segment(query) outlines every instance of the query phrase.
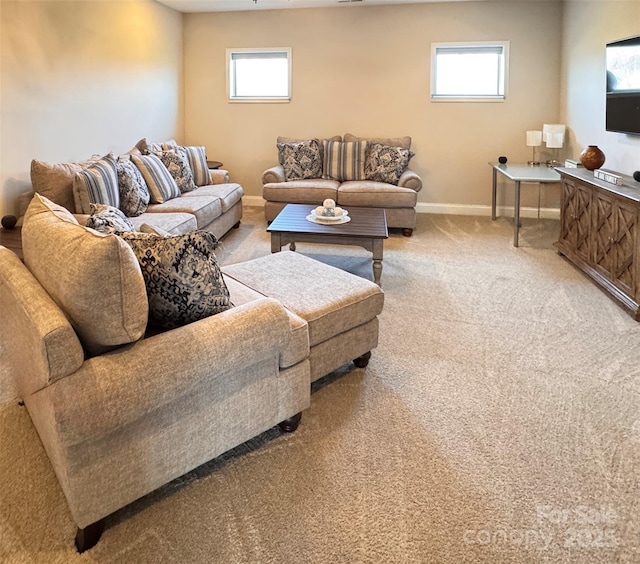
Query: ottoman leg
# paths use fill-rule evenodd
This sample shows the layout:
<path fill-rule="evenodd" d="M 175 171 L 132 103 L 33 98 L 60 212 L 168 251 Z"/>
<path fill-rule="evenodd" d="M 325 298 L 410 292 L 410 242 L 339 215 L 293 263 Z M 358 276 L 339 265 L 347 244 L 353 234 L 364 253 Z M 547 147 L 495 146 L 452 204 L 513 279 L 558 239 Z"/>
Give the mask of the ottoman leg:
<path fill-rule="evenodd" d="M 368 364 L 371 357 L 371 353 L 370 351 L 353 360 L 354 364 L 359 368 L 365 368 Z"/>

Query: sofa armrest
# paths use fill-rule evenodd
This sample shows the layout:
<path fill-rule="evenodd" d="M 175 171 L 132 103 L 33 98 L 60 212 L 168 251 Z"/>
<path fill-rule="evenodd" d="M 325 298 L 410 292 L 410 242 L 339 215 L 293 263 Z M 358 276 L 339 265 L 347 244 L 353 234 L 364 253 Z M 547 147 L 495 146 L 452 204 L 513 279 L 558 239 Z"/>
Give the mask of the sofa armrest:
<path fill-rule="evenodd" d="M 406 169 L 400 177 L 398 182 L 398 186 L 412 189 L 416 192 L 419 192 L 422 188 L 422 180 L 420 176 L 416 173 L 410 169 Z"/>
<path fill-rule="evenodd" d="M 262 182 L 264 186 L 264 184 L 273 183 L 284 182 L 286 181 L 284 172 L 284 168 L 279 164 L 264 171 L 262 177 Z"/>
<path fill-rule="evenodd" d="M 277 374 L 279 357 L 290 340 L 290 323 L 288 313 L 278 301 L 268 298 L 262 298 L 190 324 L 150 337 L 106 354 L 88 359 L 78 371 L 39 392 L 48 394 L 47 403 L 51 404 L 62 444 L 69 446 L 101 437 L 195 390 L 204 383 L 210 386 L 215 380 L 223 391 L 263 377 L 266 371 Z"/>
<path fill-rule="evenodd" d="M 218 184 L 224 184 L 230 182 L 230 175 L 228 171 L 224 169 L 214 169 L 210 171 L 211 184 L 215 185 Z"/>

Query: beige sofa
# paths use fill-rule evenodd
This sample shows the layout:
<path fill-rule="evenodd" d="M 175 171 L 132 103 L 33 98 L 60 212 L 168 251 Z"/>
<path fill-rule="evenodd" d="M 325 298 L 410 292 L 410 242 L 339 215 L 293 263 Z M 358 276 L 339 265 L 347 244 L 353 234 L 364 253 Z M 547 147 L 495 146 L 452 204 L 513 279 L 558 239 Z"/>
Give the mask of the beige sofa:
<path fill-rule="evenodd" d="M 0 246 L 0 336 L 11 372 L 59 481 L 78 529 L 75 546 L 82 552 L 95 544 L 102 534 L 106 516 L 207 461 L 278 424 L 283 431 L 294 431 L 310 399 L 310 382 L 351 360 L 364 367 L 378 339 L 377 315 L 382 311 L 383 295 L 378 285 L 295 253 L 279 253 L 229 267 L 229 274 L 224 275 L 234 308 L 167 331 L 148 333 L 149 305 L 143 275 L 133 250 L 120 236 L 100 233 L 80 225 L 67 210 L 35 195 L 26 213 L 22 230 L 24 264 L 9 250 Z M 268 295 L 269 286 L 299 294 L 286 304 Z"/>
<path fill-rule="evenodd" d="M 367 180 L 357 180 L 343 181 L 327 178 L 307 178 L 299 180 L 286 180 L 285 169 L 281 163 L 264 171 L 262 176 L 263 190 L 263 198 L 265 202 L 265 216 L 267 221 L 272 221 L 287 203 L 321 205 L 325 199 L 333 199 L 338 205 L 347 209 L 351 206 L 385 208 L 388 226 L 392 228 L 402 228 L 404 236 L 411 236 L 416 223 L 416 215 L 417 193 L 421 190 L 423 185 L 421 177 L 409 168 L 404 171 L 396 184 Z M 348 133 L 342 137 L 338 136 L 332 137 L 329 141 L 341 141 L 348 143 L 359 141 L 376 142 L 391 146 L 411 150 L 411 137 L 387 138 L 360 138 Z M 300 141 L 279 136 L 278 143 Z"/>
<path fill-rule="evenodd" d="M 145 212 L 137 216 L 129 218 L 137 230 L 145 223 L 172 234 L 181 234 L 198 229 L 206 230 L 220 238 L 232 228 L 238 226 L 241 220 L 243 211 L 242 205 L 243 189 L 240 184 L 231 182 L 228 170 L 219 169 L 208 171 L 211 181 L 210 185 L 199 186 L 194 190 L 159 204 L 150 203 Z M 17 204 L 17 216 L 21 219 L 35 192 L 64 207 L 76 215 L 77 219 L 84 224 L 88 216 L 77 208 L 77 200 L 74 196 L 73 184 L 76 173 L 90 164 L 91 160 L 79 163 L 66 163 L 52 164 L 34 160 L 31 166 L 31 177 L 33 190 L 19 196 Z"/>

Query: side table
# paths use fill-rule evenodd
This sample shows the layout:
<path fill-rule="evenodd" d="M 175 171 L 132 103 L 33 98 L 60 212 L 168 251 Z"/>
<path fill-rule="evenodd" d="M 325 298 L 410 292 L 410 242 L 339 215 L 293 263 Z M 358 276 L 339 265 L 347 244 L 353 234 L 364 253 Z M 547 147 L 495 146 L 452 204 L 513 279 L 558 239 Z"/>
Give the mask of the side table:
<path fill-rule="evenodd" d="M 11 229 L 0 228 L 0 245 L 1 245 L 16 253 L 21 260 L 24 260 L 22 249 L 21 232 L 21 227 L 16 227 Z"/>
<path fill-rule="evenodd" d="M 554 168 L 550 168 L 546 166 L 530 166 L 526 164 L 503 164 L 490 162 L 489 164 L 492 168 L 492 220 L 496 220 L 497 173 L 500 173 L 515 183 L 514 220 L 514 239 L 513 246 L 518 248 L 518 240 L 520 217 L 520 191 L 521 183 L 560 183 L 560 175 Z"/>
<path fill-rule="evenodd" d="M 223 166 L 223 163 L 219 161 L 217 161 L 207 160 L 207 165 L 210 170 L 213 170 L 218 169 Z"/>

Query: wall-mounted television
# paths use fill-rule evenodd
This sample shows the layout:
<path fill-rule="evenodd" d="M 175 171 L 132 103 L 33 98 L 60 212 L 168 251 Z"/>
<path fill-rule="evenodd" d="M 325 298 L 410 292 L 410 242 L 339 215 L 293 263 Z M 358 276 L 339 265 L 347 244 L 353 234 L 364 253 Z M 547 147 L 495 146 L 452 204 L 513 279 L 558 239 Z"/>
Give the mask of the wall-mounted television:
<path fill-rule="evenodd" d="M 636 135 L 640 135 L 640 36 L 629 38 L 611 42 L 606 44 L 606 130 Z"/>

